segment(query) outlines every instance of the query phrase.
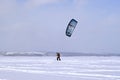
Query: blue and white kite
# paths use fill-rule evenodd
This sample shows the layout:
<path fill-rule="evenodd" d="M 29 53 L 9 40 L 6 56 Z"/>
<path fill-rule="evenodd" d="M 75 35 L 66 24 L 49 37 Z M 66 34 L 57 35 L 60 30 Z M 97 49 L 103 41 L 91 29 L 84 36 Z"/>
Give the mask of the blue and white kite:
<path fill-rule="evenodd" d="M 72 34 L 78 22 L 74 19 L 71 19 L 71 20 L 68 25 L 66 31 L 66 36 L 71 37 Z"/>

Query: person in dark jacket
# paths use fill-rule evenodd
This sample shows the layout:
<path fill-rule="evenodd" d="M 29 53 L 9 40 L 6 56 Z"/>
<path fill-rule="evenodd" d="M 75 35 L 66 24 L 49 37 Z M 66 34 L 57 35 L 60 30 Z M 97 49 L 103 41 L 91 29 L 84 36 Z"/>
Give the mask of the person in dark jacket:
<path fill-rule="evenodd" d="M 57 61 L 61 61 L 60 55 L 61 54 L 57 52 L 56 55 L 57 53 Z"/>

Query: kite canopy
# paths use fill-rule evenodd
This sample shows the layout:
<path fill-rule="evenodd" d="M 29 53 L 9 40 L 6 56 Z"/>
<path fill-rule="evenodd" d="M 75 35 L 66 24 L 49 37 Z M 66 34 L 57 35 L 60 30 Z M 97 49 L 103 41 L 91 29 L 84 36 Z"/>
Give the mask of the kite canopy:
<path fill-rule="evenodd" d="M 71 19 L 71 20 L 68 25 L 66 29 L 66 36 L 71 37 L 72 34 L 78 22 L 74 19 Z"/>

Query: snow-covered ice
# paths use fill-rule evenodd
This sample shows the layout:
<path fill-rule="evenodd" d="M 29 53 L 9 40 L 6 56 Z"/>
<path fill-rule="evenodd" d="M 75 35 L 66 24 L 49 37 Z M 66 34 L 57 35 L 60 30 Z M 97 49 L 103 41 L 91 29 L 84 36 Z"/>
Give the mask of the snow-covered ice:
<path fill-rule="evenodd" d="M 68 57 L 62 57 L 62 61 L 56 61 L 56 57 L 51 56 L 47 57 L 16 57 L 18 56 L 12 57 L 13 56 L 9 57 L 8 56 L 6 57 L 0 57 L 0 80 L 120 80 L 120 57 L 100 57 L 90 56 Z"/>

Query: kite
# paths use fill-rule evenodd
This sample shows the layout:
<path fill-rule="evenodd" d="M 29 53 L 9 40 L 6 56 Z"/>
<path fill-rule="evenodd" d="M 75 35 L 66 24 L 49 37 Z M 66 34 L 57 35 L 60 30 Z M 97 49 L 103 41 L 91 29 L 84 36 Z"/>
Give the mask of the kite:
<path fill-rule="evenodd" d="M 66 29 L 66 36 L 71 37 L 72 34 L 78 22 L 74 19 L 71 19 L 71 20 L 68 25 Z"/>

